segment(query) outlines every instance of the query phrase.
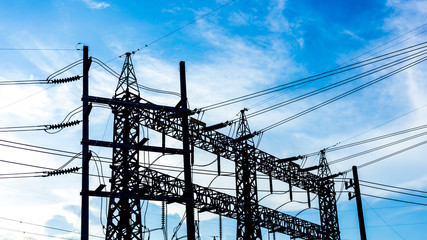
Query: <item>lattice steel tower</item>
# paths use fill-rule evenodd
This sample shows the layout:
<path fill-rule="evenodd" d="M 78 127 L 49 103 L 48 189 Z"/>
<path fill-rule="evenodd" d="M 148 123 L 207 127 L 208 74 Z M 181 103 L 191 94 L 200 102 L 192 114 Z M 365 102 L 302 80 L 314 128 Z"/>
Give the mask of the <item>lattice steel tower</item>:
<path fill-rule="evenodd" d="M 258 205 L 256 165 L 254 154 L 255 147 L 252 139 L 253 135 L 250 131 L 248 123 L 245 114 L 246 109 L 242 109 L 241 112 L 239 124 L 236 135 L 237 147 L 235 163 L 236 169 L 236 196 L 237 202 L 236 206 L 237 220 L 237 231 L 236 240 L 249 240 L 262 239 L 261 229 L 258 216 Z"/>
<path fill-rule="evenodd" d="M 142 239 L 142 229 L 140 200 L 129 198 L 132 194 L 139 192 L 139 151 L 134 149 L 113 147 L 112 169 L 111 186 L 111 193 L 114 194 L 110 197 L 107 224 L 106 239 L 134 240 Z M 139 136 L 140 118 L 137 109 L 133 107 L 120 105 L 111 105 L 114 116 L 114 133 L 113 140 L 114 144 L 135 145 L 139 144 Z M 131 54 L 127 53 L 123 67 L 113 99 L 128 102 L 138 103 L 140 100 L 140 96 L 137 82 L 131 58 Z"/>
<path fill-rule="evenodd" d="M 322 234 L 322 240 L 340 240 L 340 234 L 338 222 L 338 216 L 336 196 L 335 188 L 335 184 L 331 175 L 331 172 L 326 159 L 324 150 L 321 151 L 319 166 L 320 166 L 318 174 L 319 178 L 319 191 L 318 195 L 319 199 L 319 205 L 320 215 Z"/>

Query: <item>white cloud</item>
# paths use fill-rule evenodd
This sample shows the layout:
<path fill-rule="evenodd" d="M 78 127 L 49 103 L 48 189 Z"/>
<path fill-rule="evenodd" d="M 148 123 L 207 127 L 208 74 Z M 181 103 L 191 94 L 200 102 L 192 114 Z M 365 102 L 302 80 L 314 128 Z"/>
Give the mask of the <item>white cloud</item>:
<path fill-rule="evenodd" d="M 289 32 L 290 30 L 289 23 L 285 16 L 284 17 L 283 12 L 286 6 L 286 1 L 284 0 L 273 0 L 272 2 L 271 0 L 270 12 L 266 18 L 266 24 L 270 30 L 270 31 L 275 32 Z"/>
<path fill-rule="evenodd" d="M 347 35 L 348 35 L 354 39 L 358 40 L 363 41 L 363 38 L 362 38 L 358 36 L 353 32 L 349 30 L 344 30 L 343 33 Z"/>
<path fill-rule="evenodd" d="M 94 0 L 82 0 L 89 8 L 96 9 L 104 9 L 109 7 L 110 5 L 109 3 L 103 2 L 98 2 Z"/>

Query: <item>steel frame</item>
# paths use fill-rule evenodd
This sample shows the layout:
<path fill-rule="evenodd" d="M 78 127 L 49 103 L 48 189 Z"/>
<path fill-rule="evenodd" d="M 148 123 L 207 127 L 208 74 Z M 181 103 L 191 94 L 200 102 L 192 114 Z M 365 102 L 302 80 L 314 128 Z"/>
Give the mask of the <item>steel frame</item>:
<path fill-rule="evenodd" d="M 296 238 L 309 239 L 340 239 L 334 186 L 334 182 L 326 177 L 331 175 L 329 168 L 321 168 L 318 175 L 302 170 L 299 165 L 289 161 L 283 161 L 279 158 L 257 149 L 254 145 L 245 141 L 236 141 L 238 137 L 242 137 L 251 132 L 246 130 L 241 131 L 240 135 L 235 139 L 208 128 L 198 120 L 190 119 L 188 126 L 189 141 L 191 145 L 216 155 L 236 162 L 236 184 L 237 198 L 226 194 L 193 184 L 194 200 L 195 207 L 201 211 L 207 211 L 236 219 L 244 229 L 238 231 L 238 239 L 261 239 L 259 227 L 264 227 L 273 232 L 280 232 Z M 139 140 L 139 125 L 145 126 L 170 137 L 183 141 L 184 135 L 183 124 L 184 116 L 191 115 L 189 110 L 178 107 L 161 106 L 148 103 L 140 103 L 138 88 L 129 54 L 126 59 L 115 95 L 113 99 L 95 97 L 84 95 L 82 100 L 110 105 L 115 115 L 115 130 L 114 142 L 110 143 L 86 139 L 82 144 L 113 147 L 113 172 L 120 168 L 112 177 L 112 185 L 111 192 L 103 192 L 89 191 L 90 196 L 110 196 L 110 204 L 107 229 L 107 239 L 141 239 L 142 225 L 140 221 L 139 199 L 160 200 L 184 203 L 189 200 L 185 192 L 185 181 L 148 169 L 139 170 L 138 150 L 143 150 L 160 152 L 164 151 L 177 154 L 186 154 L 182 149 L 169 149 L 164 146 L 160 147 L 141 146 Z M 319 195 L 321 226 L 262 206 L 258 205 L 256 185 L 256 174 L 257 170 L 275 179 L 289 183 L 290 187 L 294 186 Z M 241 204 L 239 200 L 243 198 L 245 202 L 251 202 L 251 204 Z M 252 166 L 252 172 L 247 172 L 247 166 Z M 252 213 L 244 215 L 245 210 Z M 122 220 L 129 223 L 121 225 Z M 133 172 L 129 176 L 126 172 Z"/>
<path fill-rule="evenodd" d="M 110 197 L 106 233 L 106 239 L 120 239 L 118 240 L 142 239 L 141 205 L 139 199 Z M 113 147 L 113 155 L 111 167 L 112 176 L 110 180 L 111 184 L 111 192 L 128 194 L 139 191 L 139 151 L 131 148 Z M 138 145 L 139 141 L 139 123 L 138 110 L 132 107 L 116 105 L 111 106 L 114 116 L 114 128 L 113 143 L 127 145 Z M 116 90 L 113 99 L 128 102 L 140 102 L 139 92 L 132 63 L 129 52 L 126 57 Z"/>

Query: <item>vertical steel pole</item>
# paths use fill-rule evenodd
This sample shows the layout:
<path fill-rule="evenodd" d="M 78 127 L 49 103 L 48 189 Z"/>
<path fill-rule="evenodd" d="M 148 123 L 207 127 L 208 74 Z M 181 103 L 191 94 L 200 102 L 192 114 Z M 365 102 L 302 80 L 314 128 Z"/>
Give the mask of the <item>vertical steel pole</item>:
<path fill-rule="evenodd" d="M 194 204 L 194 195 L 192 186 L 191 165 L 190 147 L 189 136 L 189 127 L 188 116 L 185 112 L 182 116 L 183 147 L 184 153 L 184 171 L 185 189 L 185 193 L 184 193 L 186 201 L 187 235 L 187 240 L 195 240 L 195 231 Z M 185 66 L 185 62 L 181 61 L 180 64 L 180 82 L 181 98 L 182 110 L 187 110 L 187 102 L 186 81 Z"/>
<path fill-rule="evenodd" d="M 83 46 L 83 94 L 82 98 L 83 106 L 83 115 L 82 138 L 82 189 L 81 194 L 82 198 L 81 207 L 81 240 L 88 240 L 89 234 L 89 197 L 88 193 L 89 189 L 89 147 L 87 143 L 86 143 L 89 138 L 89 117 L 87 113 L 89 107 L 89 103 L 87 99 L 89 92 L 88 73 L 89 69 L 88 46 Z"/>
<path fill-rule="evenodd" d="M 354 185 L 356 201 L 358 214 L 359 226 L 360 230 L 360 234 L 361 240 L 365 240 L 367 239 L 366 234 L 362 205 L 360 189 L 358 175 L 356 166 L 353 166 L 352 169 L 353 173 Z"/>

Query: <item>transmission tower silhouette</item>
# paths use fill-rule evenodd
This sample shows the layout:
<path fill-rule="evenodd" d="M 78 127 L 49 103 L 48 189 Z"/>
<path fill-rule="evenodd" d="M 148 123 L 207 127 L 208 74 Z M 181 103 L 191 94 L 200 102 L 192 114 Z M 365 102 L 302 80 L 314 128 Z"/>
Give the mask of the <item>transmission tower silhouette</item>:
<path fill-rule="evenodd" d="M 140 199 L 110 196 L 107 225 L 106 239 L 142 239 L 141 208 Z M 111 168 L 112 172 L 111 183 L 111 193 L 122 195 L 130 195 L 139 191 L 139 150 L 135 149 L 114 147 Z M 112 105 L 112 111 L 114 115 L 114 128 L 113 143 L 117 144 L 134 145 L 139 145 L 139 121 L 138 112 L 136 108 L 128 106 Z M 131 54 L 127 53 L 116 90 L 113 99 L 127 102 L 138 103 L 140 100 L 139 90 L 131 58 Z"/>
<path fill-rule="evenodd" d="M 278 158 L 256 148 L 253 139 L 256 133 L 251 133 L 244 109 L 241 111 L 239 124 L 234 138 L 216 131 L 218 125 L 207 126 L 202 122 L 189 116 L 195 113 L 188 109 L 184 61 L 180 63 L 181 100 L 175 106 L 157 105 L 146 101 L 142 104 L 131 56 L 131 53 L 127 53 L 115 93 L 112 99 L 88 95 L 88 71 L 91 60 L 88 55 L 86 46 L 84 53 L 83 115 L 82 159 L 83 163 L 82 180 L 82 240 L 87 240 L 89 231 L 89 196 L 106 197 L 110 198 L 106 231 L 106 239 L 118 239 L 122 240 L 141 239 L 146 228 L 142 223 L 140 200 L 185 204 L 186 210 L 187 239 L 194 240 L 198 237 L 194 212 L 209 212 L 237 220 L 236 240 L 262 240 L 262 227 L 273 233 L 281 233 L 296 238 L 309 240 L 313 239 L 340 240 L 337 210 L 333 178 L 338 175 L 332 175 L 323 152 L 318 166 L 303 169 L 293 161 L 300 157 Z M 310 209 L 310 193 L 318 194 L 319 199 L 320 225 L 258 204 L 257 171 L 270 177 L 270 190 L 273 194 L 272 179 L 288 183 L 290 198 L 292 202 L 292 187 L 297 187 L 307 191 Z M 235 162 L 236 197 L 210 188 L 193 184 L 191 171 L 194 154 L 194 147 L 218 156 L 218 175 L 221 175 L 219 158 L 224 158 Z M 89 146 L 95 146 L 113 148 L 111 170 L 110 191 L 104 191 L 102 183 L 96 190 L 89 190 L 89 162 L 91 158 Z M 113 142 L 89 139 L 89 116 L 92 103 L 103 104 L 110 107 L 114 115 Z M 148 167 L 139 166 L 139 151 L 144 151 L 183 156 L 184 179 L 168 175 Z M 147 139 L 140 140 L 140 126 L 147 127 L 162 135 L 162 147 L 145 145 Z M 166 136 L 182 142 L 182 148 L 167 147 L 165 142 Z M 309 172 L 315 169 L 319 169 L 318 176 Z"/>

